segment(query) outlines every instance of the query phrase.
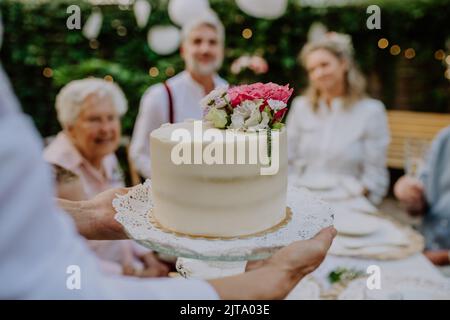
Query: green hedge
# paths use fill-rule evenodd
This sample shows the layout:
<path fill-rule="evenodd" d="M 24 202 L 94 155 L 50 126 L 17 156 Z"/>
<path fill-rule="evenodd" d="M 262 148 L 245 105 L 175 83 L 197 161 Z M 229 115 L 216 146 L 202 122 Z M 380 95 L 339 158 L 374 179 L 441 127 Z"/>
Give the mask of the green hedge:
<path fill-rule="evenodd" d="M 310 25 L 316 21 L 321 21 L 331 29 L 352 35 L 358 61 L 363 71 L 370 76 L 372 93 L 383 100 L 389 108 L 407 107 L 414 110 L 441 112 L 450 112 L 449 81 L 444 78 L 444 65 L 434 59 L 434 51 L 445 48 L 445 41 L 450 34 L 449 29 L 450 7 L 447 0 L 398 1 L 382 1 L 382 30 L 370 30 L 366 28 L 366 5 L 357 5 L 349 7 L 307 8 L 298 5 L 299 1 L 290 1 L 287 13 L 279 19 L 273 21 L 257 19 L 247 16 L 238 9 L 234 1 L 210 0 L 212 7 L 216 10 L 226 26 L 226 59 L 220 74 L 232 83 L 247 81 L 271 81 L 294 86 L 298 94 L 305 85 L 305 73 L 296 63 L 296 56 L 305 42 Z M 78 3 L 82 9 L 82 22 L 85 22 L 91 11 L 91 6 L 81 1 L 51 1 L 32 6 L 19 1 L 5 0 L 0 5 L 5 26 L 5 36 L 1 59 L 25 111 L 31 115 L 42 135 L 52 135 L 59 130 L 53 106 L 56 94 L 60 88 L 70 80 L 92 75 L 102 77 L 109 74 L 124 89 L 130 104 L 129 111 L 123 120 L 124 132 L 130 135 L 138 109 L 139 99 L 147 87 L 166 78 L 165 70 L 170 66 L 177 72 L 182 70 L 183 64 L 178 54 L 162 57 L 151 51 L 146 42 L 146 34 L 149 26 L 164 23 L 170 23 L 167 13 L 167 1 L 150 0 L 153 9 L 147 29 L 137 28 L 132 10 L 121 10 L 116 6 L 101 7 L 104 17 L 102 30 L 98 38 L 99 49 L 91 49 L 89 42 L 78 30 L 71 31 L 66 29 L 67 5 Z M 270 64 L 269 74 L 259 76 L 244 73 L 237 76 L 231 74 L 229 70 L 230 63 L 243 53 L 254 53 L 263 54 Z M 406 60 L 403 55 L 391 56 L 388 50 L 377 49 L 377 41 L 384 36 L 391 42 L 399 44 L 402 48 L 413 47 L 417 56 L 411 60 Z M 254 37 L 246 41 L 241 35 L 243 28 L 252 28 Z M 147 70 L 154 65 L 161 71 L 157 78 L 150 77 Z M 52 78 L 43 77 L 43 70 L 46 66 L 53 70 Z M 400 90 L 407 99 L 407 106 L 398 104 Z M 127 28 L 127 36 L 119 36 L 117 32 L 118 25 Z"/>

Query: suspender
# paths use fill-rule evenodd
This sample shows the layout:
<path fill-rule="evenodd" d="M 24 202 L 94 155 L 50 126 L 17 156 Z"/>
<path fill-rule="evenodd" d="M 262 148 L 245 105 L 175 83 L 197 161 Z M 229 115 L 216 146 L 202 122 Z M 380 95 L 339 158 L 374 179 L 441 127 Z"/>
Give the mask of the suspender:
<path fill-rule="evenodd" d="M 170 87 L 168 86 L 167 82 L 165 82 L 163 83 L 167 92 L 169 105 L 168 104 L 169 110 L 169 121 L 170 123 L 174 123 L 174 113 L 173 98 Z"/>

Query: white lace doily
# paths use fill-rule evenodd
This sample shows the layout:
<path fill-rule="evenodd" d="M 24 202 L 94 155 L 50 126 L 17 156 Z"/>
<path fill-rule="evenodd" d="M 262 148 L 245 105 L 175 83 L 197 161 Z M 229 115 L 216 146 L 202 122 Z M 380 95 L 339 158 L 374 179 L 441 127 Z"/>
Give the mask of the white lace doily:
<path fill-rule="evenodd" d="M 231 239 L 227 240 L 199 238 L 194 238 L 179 236 L 163 231 L 152 224 L 150 216 L 153 205 L 151 194 L 151 183 L 149 179 L 143 184 L 134 187 L 125 195 L 119 195 L 113 201 L 113 206 L 116 211 L 115 219 L 123 225 L 130 238 L 151 249 L 165 254 L 195 259 L 206 260 L 234 261 L 265 259 L 278 249 L 298 240 L 309 239 L 322 229 L 333 224 L 333 213 L 330 206 L 313 195 L 308 191 L 292 185 L 288 185 L 287 205 L 292 209 L 292 218 L 287 224 L 275 231 L 259 236 L 240 239 Z"/>

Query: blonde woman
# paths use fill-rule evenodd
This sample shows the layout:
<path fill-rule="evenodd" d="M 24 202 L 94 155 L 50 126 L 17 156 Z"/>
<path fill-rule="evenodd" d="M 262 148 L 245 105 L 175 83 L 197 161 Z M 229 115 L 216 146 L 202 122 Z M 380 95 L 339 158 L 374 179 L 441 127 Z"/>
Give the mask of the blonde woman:
<path fill-rule="evenodd" d="M 365 90 L 365 79 L 356 67 L 353 57 L 353 50 L 350 38 L 343 34 L 329 33 L 319 39 L 307 43 L 301 51 L 299 58 L 308 74 L 309 86 L 303 95 L 294 99 L 287 121 L 289 140 L 289 158 L 291 173 L 298 175 L 309 174 L 343 175 L 353 177 L 360 183 L 364 194 L 375 204 L 379 204 L 387 191 L 389 180 L 386 164 L 386 153 L 389 142 L 389 134 L 384 104 L 380 101 L 369 98 Z"/>

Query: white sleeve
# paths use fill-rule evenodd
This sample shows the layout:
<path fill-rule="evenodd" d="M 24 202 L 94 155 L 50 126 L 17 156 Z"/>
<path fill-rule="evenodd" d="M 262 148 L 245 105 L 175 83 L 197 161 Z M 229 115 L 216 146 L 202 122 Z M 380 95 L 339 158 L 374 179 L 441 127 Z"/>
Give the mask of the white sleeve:
<path fill-rule="evenodd" d="M 71 219 L 63 212 L 57 209 L 54 202 L 50 170 L 42 159 L 39 139 L 29 120 L 17 112 L 8 112 L 0 104 L 0 266 L 0 299 L 215 299 L 219 296 L 207 282 L 181 279 L 144 279 L 116 276 L 107 276 L 101 272 L 96 258 L 89 250 L 84 240 L 79 236 Z M 76 289 L 78 283 L 80 288 Z"/>
<path fill-rule="evenodd" d="M 169 122 L 168 101 L 167 93 L 161 83 L 148 89 L 141 100 L 139 113 L 136 120 L 130 146 L 130 156 L 140 174 L 149 179 L 151 174 L 150 163 L 150 133 L 154 130 L 158 128 L 163 124 Z"/>
<path fill-rule="evenodd" d="M 387 153 L 387 149 L 390 142 L 390 137 L 386 112 L 384 105 L 380 102 L 374 100 L 373 104 L 366 106 L 372 110 L 367 116 L 366 121 L 366 133 L 364 137 L 364 156 L 363 171 L 361 181 L 365 187 L 370 191 L 369 198 L 374 204 L 379 204 L 385 195 L 386 195 L 389 184 L 389 175 L 386 165 Z"/>
<path fill-rule="evenodd" d="M 301 97 L 296 97 L 293 101 L 290 108 L 287 118 L 286 123 L 287 132 L 288 136 L 288 161 L 291 166 L 295 160 L 296 162 L 298 153 L 297 149 L 299 146 L 300 133 L 299 126 L 299 118 L 301 115 Z"/>

